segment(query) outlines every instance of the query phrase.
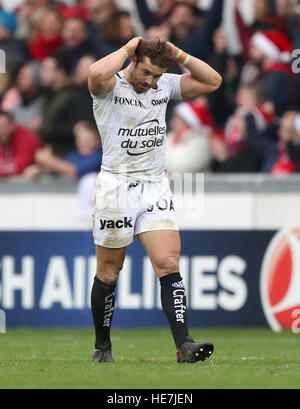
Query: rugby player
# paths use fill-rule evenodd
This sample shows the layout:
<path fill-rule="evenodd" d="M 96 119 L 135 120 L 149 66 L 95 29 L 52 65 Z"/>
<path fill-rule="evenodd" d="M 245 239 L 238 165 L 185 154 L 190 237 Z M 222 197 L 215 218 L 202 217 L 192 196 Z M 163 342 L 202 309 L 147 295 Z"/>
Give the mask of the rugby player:
<path fill-rule="evenodd" d="M 206 63 L 186 53 L 171 43 L 159 39 L 145 40 L 141 37 L 134 37 L 123 47 L 92 64 L 89 69 L 89 89 L 93 99 L 94 116 L 101 136 L 103 153 L 101 170 L 98 176 L 93 219 L 93 232 L 97 261 L 97 271 L 91 292 L 91 306 L 96 335 L 95 346 L 92 358 L 93 362 L 113 362 L 110 333 L 115 301 L 115 291 L 119 274 L 122 269 L 127 247 L 137 237 L 145 248 L 161 286 L 161 304 L 169 323 L 177 351 L 177 363 L 185 362 L 192 363 L 209 358 L 214 348 L 212 343 L 196 343 L 188 332 L 185 288 L 179 271 L 180 239 L 171 192 L 164 166 L 166 129 L 165 117 L 167 105 L 170 100 L 193 99 L 215 90 L 221 85 L 222 77 Z M 188 70 L 181 75 L 164 72 L 175 60 Z M 130 64 L 122 70 L 126 58 L 130 58 Z"/>

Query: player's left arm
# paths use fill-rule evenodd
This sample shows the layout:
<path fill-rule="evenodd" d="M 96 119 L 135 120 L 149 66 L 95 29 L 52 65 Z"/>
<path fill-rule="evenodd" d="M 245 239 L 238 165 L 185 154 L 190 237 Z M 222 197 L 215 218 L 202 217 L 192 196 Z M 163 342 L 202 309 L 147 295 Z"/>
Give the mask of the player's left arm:
<path fill-rule="evenodd" d="M 171 43 L 167 42 L 172 48 L 172 52 L 177 62 L 185 67 L 189 70 L 189 73 L 182 74 L 180 83 L 181 93 L 183 99 L 193 99 L 203 94 L 209 93 L 214 91 L 218 89 L 222 83 L 222 79 L 221 75 L 205 62 L 193 56 L 186 53 Z"/>

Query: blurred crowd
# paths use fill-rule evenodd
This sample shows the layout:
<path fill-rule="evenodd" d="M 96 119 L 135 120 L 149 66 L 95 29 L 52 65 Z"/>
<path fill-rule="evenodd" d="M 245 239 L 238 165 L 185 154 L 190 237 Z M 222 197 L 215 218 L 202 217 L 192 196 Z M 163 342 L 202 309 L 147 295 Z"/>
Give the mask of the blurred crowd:
<path fill-rule="evenodd" d="M 217 91 L 194 100 L 170 104 L 167 115 L 168 132 L 167 139 L 167 172 L 265 172 L 275 174 L 288 174 L 300 171 L 300 3 L 296 0 L 251 0 L 251 23 L 245 16 L 242 6 L 243 0 L 210 0 L 208 8 L 202 9 L 198 0 L 67 0 L 17 0 L 14 9 L 0 8 L 0 48 L 5 54 L 5 73 L 0 63 L 0 177 L 19 175 L 33 179 L 43 174 L 64 175 L 74 179 L 99 171 L 102 157 L 101 139 L 94 121 L 91 96 L 87 87 L 88 69 L 92 63 L 119 48 L 137 34 L 147 38 L 159 37 L 170 41 L 187 52 L 205 61 L 218 71 L 223 77 L 222 85 Z M 232 40 L 224 24 L 224 17 L 230 4 L 231 19 L 239 45 L 239 52 L 233 52 Z M 183 73 L 181 66 L 173 63 L 168 72 Z"/>

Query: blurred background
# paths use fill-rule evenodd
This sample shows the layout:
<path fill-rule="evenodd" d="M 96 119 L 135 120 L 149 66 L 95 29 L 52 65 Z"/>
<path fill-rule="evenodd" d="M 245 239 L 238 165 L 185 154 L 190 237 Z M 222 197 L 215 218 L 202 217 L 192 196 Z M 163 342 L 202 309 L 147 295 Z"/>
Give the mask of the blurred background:
<path fill-rule="evenodd" d="M 7 312 L 7 326 L 91 326 L 89 294 L 95 269 L 95 259 L 91 231 L 91 216 L 96 176 L 101 164 L 101 138 L 94 122 L 91 97 L 87 88 L 88 68 L 96 60 L 118 49 L 134 36 L 161 37 L 211 65 L 223 76 L 223 83 L 217 91 L 194 100 L 169 104 L 167 115 L 166 167 L 169 175 L 193 172 L 205 176 L 194 180 L 186 194 L 191 197 L 198 187 L 205 196 L 192 210 L 179 203 L 178 191 L 173 193 L 182 235 L 181 270 L 186 279 L 191 326 L 271 326 L 273 330 L 290 329 L 295 318 L 294 310 L 300 307 L 300 219 L 300 3 L 295 0 L 74 0 L 1 0 L 0 8 L 0 308 Z M 127 327 L 167 325 L 161 312 L 157 283 L 145 252 L 137 242 L 130 246 L 119 285 L 115 326 Z M 181 74 L 183 68 L 174 63 L 167 71 Z"/>

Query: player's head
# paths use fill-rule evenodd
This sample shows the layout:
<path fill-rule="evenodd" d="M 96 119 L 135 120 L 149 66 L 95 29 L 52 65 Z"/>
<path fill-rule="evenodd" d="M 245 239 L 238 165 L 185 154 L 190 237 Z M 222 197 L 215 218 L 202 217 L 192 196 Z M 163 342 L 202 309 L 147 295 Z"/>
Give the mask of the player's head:
<path fill-rule="evenodd" d="M 159 39 L 159 38 L 148 40 L 141 40 L 132 59 L 131 81 L 134 87 L 137 92 L 145 92 L 156 84 L 160 77 L 174 61 L 174 57 L 172 55 L 172 49 L 166 42 Z"/>

